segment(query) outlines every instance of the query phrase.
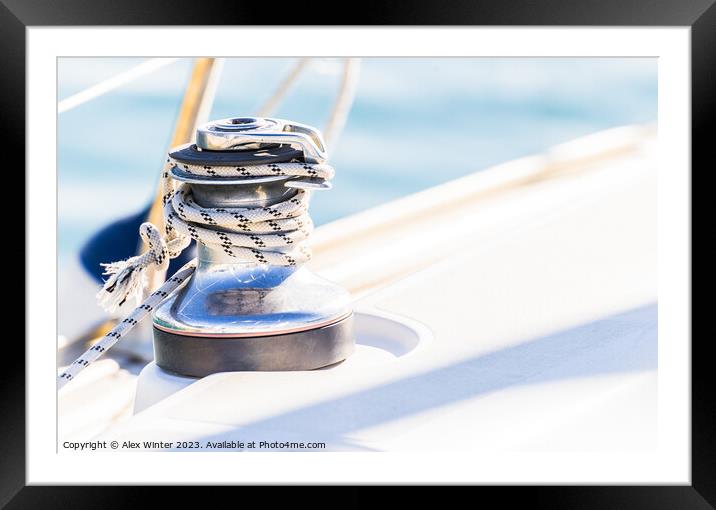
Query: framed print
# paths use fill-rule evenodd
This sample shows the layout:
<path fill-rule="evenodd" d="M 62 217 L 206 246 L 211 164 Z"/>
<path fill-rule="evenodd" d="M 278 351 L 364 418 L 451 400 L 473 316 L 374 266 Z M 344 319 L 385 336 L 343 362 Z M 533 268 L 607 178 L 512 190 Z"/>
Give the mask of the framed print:
<path fill-rule="evenodd" d="M 218 8 L 127 5 L 2 1 L 3 114 L 9 128 L 5 143 L 25 168 L 26 344 L 6 365 L 2 437 L 3 506 L 50 506 L 59 496 L 75 506 L 134 502 L 121 487 L 83 492 L 67 485 L 529 485 L 507 496 L 549 508 L 660 507 L 711 508 L 715 500 L 714 399 L 708 390 L 706 340 L 692 334 L 691 275 L 692 168 L 705 165 L 708 127 L 713 123 L 716 16 L 714 2 L 603 2 L 576 6 L 567 2 L 495 3 L 444 9 L 423 4 L 412 9 L 361 9 L 349 23 L 319 25 L 279 10 L 267 21 L 255 6 Z"/>

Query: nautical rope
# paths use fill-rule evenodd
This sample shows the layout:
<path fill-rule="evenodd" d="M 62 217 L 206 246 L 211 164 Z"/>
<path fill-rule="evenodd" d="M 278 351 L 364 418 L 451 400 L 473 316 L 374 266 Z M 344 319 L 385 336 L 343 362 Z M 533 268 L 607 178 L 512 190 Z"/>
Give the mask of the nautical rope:
<path fill-rule="evenodd" d="M 142 320 L 168 295 L 182 284 L 195 271 L 196 261 L 192 260 L 184 266 L 148 297 L 125 318 L 63 371 L 58 377 L 58 389 L 61 388 L 76 376 L 82 370 L 97 359 Z"/>
<path fill-rule="evenodd" d="M 178 184 L 172 176 L 172 168 L 177 167 L 185 173 L 215 178 L 228 177 L 289 176 L 319 178 L 329 181 L 334 175 L 333 167 L 325 164 L 284 163 L 238 166 L 188 165 L 168 157 L 162 172 L 165 236 L 152 223 L 143 223 L 138 230 L 148 249 L 140 255 L 125 260 L 103 265 L 108 278 L 98 296 L 99 303 L 109 311 L 114 311 L 130 299 L 139 302 L 146 285 L 146 267 L 153 265 L 165 271 L 170 259 L 177 257 L 194 239 L 199 243 L 220 248 L 227 254 L 240 260 L 255 263 L 288 266 L 301 265 L 310 259 L 311 254 L 305 242 L 314 228 L 308 212 L 309 194 L 302 190 L 281 202 L 267 207 L 219 208 L 205 208 L 195 203 L 190 188 L 186 183 Z M 83 369 L 99 357 L 148 314 L 170 293 L 183 284 L 194 272 L 197 260 L 193 260 L 184 266 L 148 297 L 125 318 L 58 376 L 58 387 L 63 387 Z"/>

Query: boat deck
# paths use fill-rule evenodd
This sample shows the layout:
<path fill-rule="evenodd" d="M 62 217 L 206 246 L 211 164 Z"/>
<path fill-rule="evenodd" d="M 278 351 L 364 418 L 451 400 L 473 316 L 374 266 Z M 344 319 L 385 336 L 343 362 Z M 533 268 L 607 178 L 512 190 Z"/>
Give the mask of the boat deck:
<path fill-rule="evenodd" d="M 411 348 L 392 352 L 359 335 L 356 353 L 342 364 L 311 372 L 249 372 L 216 374 L 193 383 L 102 434 L 103 439 L 160 440 L 325 441 L 327 450 L 547 450 L 551 451 L 622 450 L 653 448 L 656 442 L 657 364 L 657 179 L 653 129 L 633 127 L 601 133 L 554 149 L 547 154 L 515 161 L 330 224 L 317 230 L 313 269 L 355 292 L 355 310 L 405 318 L 423 335 Z"/>

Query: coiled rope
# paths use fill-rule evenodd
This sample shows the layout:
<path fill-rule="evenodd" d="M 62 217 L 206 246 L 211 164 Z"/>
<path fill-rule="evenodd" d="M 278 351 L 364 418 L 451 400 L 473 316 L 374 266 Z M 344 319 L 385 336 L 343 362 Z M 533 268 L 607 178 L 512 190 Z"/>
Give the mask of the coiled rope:
<path fill-rule="evenodd" d="M 178 184 L 171 174 L 175 166 L 185 173 L 212 178 L 278 176 L 320 178 L 328 181 L 334 177 L 334 169 L 326 164 L 311 164 L 295 162 L 239 166 L 189 165 L 169 157 L 162 171 L 162 181 L 165 227 L 164 236 L 152 223 L 143 223 L 138 231 L 147 248 L 143 254 L 128 259 L 103 265 L 108 278 L 98 296 L 99 303 L 108 311 L 114 311 L 127 301 L 140 302 L 146 283 L 146 268 L 155 264 L 161 271 L 190 244 L 191 239 L 208 246 L 218 247 L 227 254 L 242 261 L 283 266 L 301 265 L 310 259 L 311 254 L 306 242 L 314 227 L 308 212 L 309 194 L 301 189 L 293 196 L 277 204 L 265 207 L 221 208 L 205 208 L 195 203 L 190 187 L 185 183 Z M 122 321 L 113 328 L 58 376 L 58 388 L 62 387 L 110 348 L 133 327 L 146 317 L 163 299 L 180 286 L 192 275 L 196 267 L 196 260 L 191 260 L 142 302 Z"/>

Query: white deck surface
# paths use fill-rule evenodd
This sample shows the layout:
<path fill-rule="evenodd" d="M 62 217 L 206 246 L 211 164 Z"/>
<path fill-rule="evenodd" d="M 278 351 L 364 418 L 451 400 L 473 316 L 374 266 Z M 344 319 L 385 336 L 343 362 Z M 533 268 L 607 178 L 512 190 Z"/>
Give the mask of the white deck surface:
<path fill-rule="evenodd" d="M 355 268 L 400 262 L 399 246 L 421 246 L 434 255 L 429 264 L 363 292 L 355 307 L 362 310 L 377 309 L 421 322 L 433 335 L 404 356 L 387 355 L 359 338 L 357 354 L 337 366 L 313 372 L 217 374 L 198 381 L 141 412 L 122 425 L 103 434 L 102 439 L 230 441 L 318 441 L 327 443 L 327 450 L 537 450 L 564 451 L 645 449 L 655 447 L 657 386 L 657 256 L 656 167 L 650 138 L 635 151 L 591 163 L 573 174 L 568 173 L 460 204 L 453 214 L 424 219 L 422 227 L 385 233 L 381 241 L 353 252 Z M 350 272 L 351 259 L 324 266 L 323 274 L 348 286 L 360 276 Z"/>

